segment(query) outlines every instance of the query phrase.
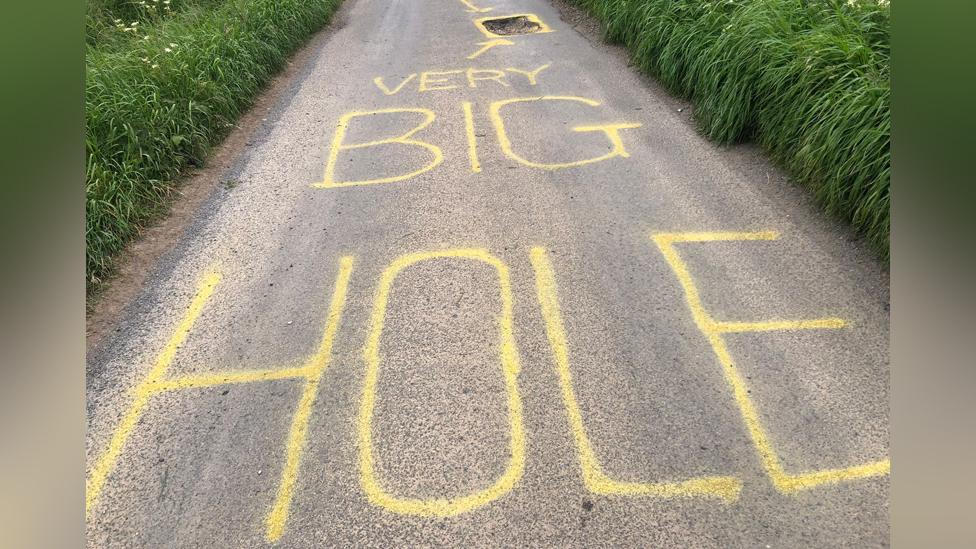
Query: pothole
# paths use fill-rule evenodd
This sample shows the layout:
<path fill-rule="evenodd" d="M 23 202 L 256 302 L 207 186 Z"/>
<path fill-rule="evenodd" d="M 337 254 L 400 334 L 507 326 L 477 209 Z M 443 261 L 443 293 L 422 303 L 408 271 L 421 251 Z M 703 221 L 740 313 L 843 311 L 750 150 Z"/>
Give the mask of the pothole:
<path fill-rule="evenodd" d="M 512 16 L 493 18 L 486 18 L 479 21 L 483 28 L 489 33 L 495 35 L 504 36 L 547 32 L 548 28 L 543 25 L 536 17 L 527 15 Z"/>

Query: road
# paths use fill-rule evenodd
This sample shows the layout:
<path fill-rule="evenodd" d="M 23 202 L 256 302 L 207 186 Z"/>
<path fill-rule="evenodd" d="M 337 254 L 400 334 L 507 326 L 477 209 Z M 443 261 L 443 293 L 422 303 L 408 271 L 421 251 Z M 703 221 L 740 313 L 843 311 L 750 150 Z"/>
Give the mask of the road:
<path fill-rule="evenodd" d="M 236 168 L 207 200 L 172 251 L 156 264 L 144 288 L 88 359 L 87 538 L 90 547 L 560 546 L 713 547 L 884 546 L 888 539 L 888 283 L 885 268 L 847 228 L 823 215 L 812 201 L 750 146 L 720 149 L 696 134 L 688 107 L 628 68 L 626 55 L 576 28 L 546 0 L 346 1 L 315 52 L 252 139 Z M 531 34 L 495 37 L 476 20 L 520 14 Z"/>

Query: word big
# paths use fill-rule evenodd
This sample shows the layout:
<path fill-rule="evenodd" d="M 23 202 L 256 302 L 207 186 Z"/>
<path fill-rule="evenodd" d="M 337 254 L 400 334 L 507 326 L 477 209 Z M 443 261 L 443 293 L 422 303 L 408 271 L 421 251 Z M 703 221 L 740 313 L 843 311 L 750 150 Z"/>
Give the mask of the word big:
<path fill-rule="evenodd" d="M 323 180 L 312 185 L 319 188 L 334 188 L 389 183 L 407 180 L 434 169 L 444 161 L 443 151 L 438 145 L 414 138 L 416 134 L 431 125 L 436 119 L 435 113 L 429 109 L 404 107 L 352 112 L 344 114 L 339 119 L 331 145 Z M 501 100 L 490 103 L 488 111 L 502 152 L 509 158 L 525 166 L 545 170 L 556 170 L 575 167 L 607 160 L 618 157 L 629 157 L 619 131 L 641 127 L 640 123 L 618 123 L 581 125 L 571 128 L 575 132 L 602 132 L 609 141 L 611 150 L 601 155 L 565 162 L 549 163 L 527 159 L 514 150 L 501 113 L 506 106 L 521 103 L 544 102 L 578 102 L 595 108 L 601 104 L 594 100 L 571 96 L 537 96 Z M 424 150 L 431 159 L 424 165 L 403 173 L 367 179 L 342 181 L 336 178 L 336 169 L 343 151 L 376 147 L 382 145 L 391 145 Z M 346 136 L 350 127 L 358 118 L 411 113 L 422 116 L 422 121 L 404 133 L 360 143 L 349 143 Z M 472 172 L 481 172 L 471 103 L 465 101 L 462 105 L 468 144 L 468 154 Z"/>

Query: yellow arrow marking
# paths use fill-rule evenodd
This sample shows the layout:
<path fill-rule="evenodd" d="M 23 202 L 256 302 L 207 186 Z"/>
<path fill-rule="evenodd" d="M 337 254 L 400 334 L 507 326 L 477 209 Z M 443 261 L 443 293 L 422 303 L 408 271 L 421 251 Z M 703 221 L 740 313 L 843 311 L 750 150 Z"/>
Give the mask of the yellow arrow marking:
<path fill-rule="evenodd" d="M 491 11 L 494 8 L 480 8 L 474 5 L 471 1 L 467 0 L 458 0 L 468 8 L 467 12 L 474 13 L 483 13 Z"/>
<path fill-rule="evenodd" d="M 474 59 L 493 47 L 503 45 L 512 45 L 515 43 L 506 39 L 495 39 L 476 44 L 483 47 L 467 57 L 468 60 Z"/>

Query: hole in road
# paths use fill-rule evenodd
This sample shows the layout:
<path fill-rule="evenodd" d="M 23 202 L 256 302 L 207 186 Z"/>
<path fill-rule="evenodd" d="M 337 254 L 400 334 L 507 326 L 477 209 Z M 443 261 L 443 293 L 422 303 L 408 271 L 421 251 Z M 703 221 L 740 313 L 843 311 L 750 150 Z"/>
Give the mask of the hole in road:
<path fill-rule="evenodd" d="M 510 35 L 527 34 L 539 32 L 542 28 L 539 23 L 523 15 L 489 19 L 482 21 L 484 28 L 490 32 L 497 35 Z"/>

